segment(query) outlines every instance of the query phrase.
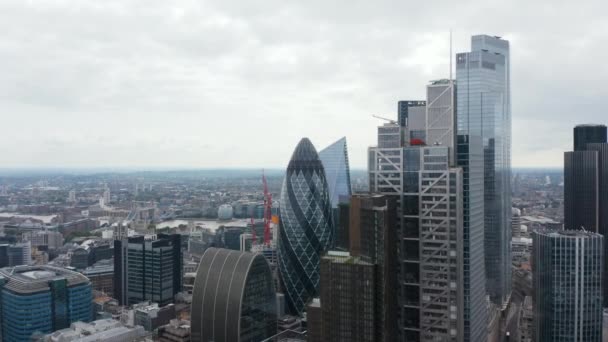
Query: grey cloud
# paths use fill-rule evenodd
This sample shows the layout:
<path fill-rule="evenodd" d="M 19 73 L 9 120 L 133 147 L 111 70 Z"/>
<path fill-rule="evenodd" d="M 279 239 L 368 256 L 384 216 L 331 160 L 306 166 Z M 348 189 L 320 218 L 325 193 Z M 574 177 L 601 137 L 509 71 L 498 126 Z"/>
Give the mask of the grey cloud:
<path fill-rule="evenodd" d="M 423 99 L 427 81 L 448 75 L 448 29 L 454 30 L 454 52 L 469 50 L 469 35 L 483 33 L 503 35 L 512 42 L 513 161 L 515 165 L 561 165 L 561 151 L 570 147 L 571 127 L 580 122 L 607 122 L 604 108 L 607 49 L 608 24 L 604 19 L 605 5 L 600 1 L 561 3 L 550 1 L 373 1 L 282 1 L 278 0 L 88 1 L 57 0 L 35 1 L 6 0 L 0 3 L 0 63 L 2 70 L 0 93 L 4 133 L 0 138 L 0 153 L 3 166 L 98 166 L 283 167 L 300 137 L 309 136 L 319 149 L 345 134 L 349 140 L 350 158 L 355 167 L 365 167 L 365 148 L 374 143 L 376 121 L 370 114 L 394 116 L 398 99 Z"/>

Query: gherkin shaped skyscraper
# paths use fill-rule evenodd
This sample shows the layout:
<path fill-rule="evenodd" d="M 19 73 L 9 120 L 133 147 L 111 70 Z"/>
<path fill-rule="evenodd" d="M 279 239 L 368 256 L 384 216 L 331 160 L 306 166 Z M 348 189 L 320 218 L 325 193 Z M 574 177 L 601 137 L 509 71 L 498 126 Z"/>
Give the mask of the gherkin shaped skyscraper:
<path fill-rule="evenodd" d="M 304 313 L 306 303 L 313 297 L 318 296 L 320 256 L 330 248 L 333 237 L 333 225 L 331 203 L 323 165 L 314 147 L 308 138 L 303 138 L 296 147 L 288 166 L 281 192 L 278 265 L 288 307 L 292 313 L 299 314 Z"/>

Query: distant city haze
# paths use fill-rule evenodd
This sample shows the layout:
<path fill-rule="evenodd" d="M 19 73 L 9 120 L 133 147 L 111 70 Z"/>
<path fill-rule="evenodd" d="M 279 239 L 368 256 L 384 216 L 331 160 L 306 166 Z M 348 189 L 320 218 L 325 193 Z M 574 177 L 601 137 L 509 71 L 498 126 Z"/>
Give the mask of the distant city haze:
<path fill-rule="evenodd" d="M 608 70 L 601 62 L 608 58 L 608 25 L 604 19 L 607 6 L 600 1 L 575 2 L 533 1 L 516 0 L 490 3 L 377 1 L 306 1 L 294 3 L 276 0 L 262 1 L 33 1 L 9 0 L 0 2 L 0 30 L 4 33 L 0 46 L 0 114 L 2 125 L 0 137 L 0 168 L 285 168 L 299 139 L 308 136 L 318 151 L 346 135 L 351 168 L 366 168 L 366 148 L 375 143 L 375 127 L 383 123 L 372 114 L 396 120 L 397 100 L 424 100 L 427 81 L 449 77 L 449 29 L 453 31 L 453 53 L 468 51 L 471 35 L 483 33 L 503 36 L 511 43 L 512 135 L 512 161 L 514 167 L 561 167 L 565 150 L 572 150 L 572 127 L 581 123 L 608 123 L 605 101 Z"/>

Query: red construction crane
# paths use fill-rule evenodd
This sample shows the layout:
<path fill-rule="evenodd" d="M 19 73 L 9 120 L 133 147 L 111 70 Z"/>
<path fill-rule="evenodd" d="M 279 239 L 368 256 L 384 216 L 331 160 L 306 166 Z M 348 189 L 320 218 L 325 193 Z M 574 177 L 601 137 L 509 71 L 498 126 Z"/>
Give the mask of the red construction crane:
<path fill-rule="evenodd" d="M 270 244 L 270 223 L 272 219 L 272 196 L 268 190 L 267 181 L 263 170 L 262 178 L 263 182 L 264 196 L 264 244 L 268 247 Z"/>

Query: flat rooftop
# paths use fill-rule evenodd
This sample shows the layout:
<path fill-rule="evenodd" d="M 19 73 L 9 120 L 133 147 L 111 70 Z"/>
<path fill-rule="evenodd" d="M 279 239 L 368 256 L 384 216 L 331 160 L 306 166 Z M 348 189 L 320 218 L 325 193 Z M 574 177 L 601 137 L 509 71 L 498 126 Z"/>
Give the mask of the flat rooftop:
<path fill-rule="evenodd" d="M 66 279 L 68 287 L 90 283 L 88 278 L 81 274 L 64 268 L 45 265 L 43 266 L 23 266 L 9 267 L 0 269 L 0 277 L 6 281 L 4 288 L 16 293 L 24 294 L 28 294 L 45 291 L 49 290 L 49 282 L 55 280 Z"/>

